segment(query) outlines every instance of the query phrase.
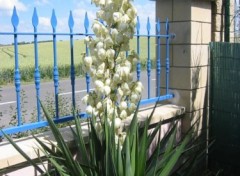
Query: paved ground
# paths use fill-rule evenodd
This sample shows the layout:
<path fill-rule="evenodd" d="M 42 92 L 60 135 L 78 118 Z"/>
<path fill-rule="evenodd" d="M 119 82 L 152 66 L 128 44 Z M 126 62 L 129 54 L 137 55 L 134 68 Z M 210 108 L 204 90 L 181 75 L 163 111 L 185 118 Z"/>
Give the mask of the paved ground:
<path fill-rule="evenodd" d="M 2 96 L 0 100 L 0 111 L 2 115 L 0 118 L 0 126 L 7 126 L 10 122 L 16 111 L 16 95 L 14 86 L 7 87 L 2 87 L 0 92 Z M 22 93 L 22 111 L 23 117 L 27 121 L 31 119 L 36 119 L 36 92 L 34 83 L 27 85 L 21 85 L 21 89 L 24 93 Z M 69 107 L 71 110 L 71 82 L 69 78 L 65 80 L 60 80 L 59 85 L 60 93 L 59 95 L 64 107 Z M 41 84 L 40 95 L 40 99 L 46 104 L 50 105 L 54 105 L 54 86 L 53 82 L 45 82 Z M 76 97 L 77 109 L 85 110 L 85 106 L 81 104 L 81 99 L 86 93 L 86 85 L 85 78 L 76 79 L 76 84 L 75 89 Z M 141 76 L 141 80 L 144 85 L 143 99 L 147 98 L 147 76 L 146 72 L 142 72 Z M 153 97 L 155 94 L 155 72 L 152 72 L 151 81 L 151 96 Z M 67 112 L 67 109 L 63 110 Z"/>

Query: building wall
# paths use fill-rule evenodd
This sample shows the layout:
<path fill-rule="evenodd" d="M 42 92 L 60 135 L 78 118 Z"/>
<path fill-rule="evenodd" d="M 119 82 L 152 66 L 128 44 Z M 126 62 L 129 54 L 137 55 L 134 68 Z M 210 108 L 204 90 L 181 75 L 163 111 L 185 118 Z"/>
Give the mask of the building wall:
<path fill-rule="evenodd" d="M 170 87 L 175 93 L 179 95 L 179 99 L 173 99 L 173 103 L 185 106 L 186 108 L 186 114 L 182 124 L 183 133 L 187 131 L 191 123 L 200 118 L 199 128 L 206 124 L 204 119 L 200 117 L 207 117 L 203 114 L 207 114 L 208 106 L 207 101 L 208 83 L 208 68 L 209 64 L 208 45 L 211 40 L 212 25 L 211 24 L 212 20 L 211 1 L 207 0 L 158 0 L 156 3 L 156 18 L 164 21 L 167 16 L 170 22 L 170 32 L 175 33 L 176 35 L 175 39 L 171 41 L 171 48 L 170 83 Z M 162 81 L 162 89 L 164 89 L 165 80 Z M 162 70 L 164 70 L 164 66 L 163 64 Z"/>
<path fill-rule="evenodd" d="M 212 41 L 224 41 L 224 25 L 225 23 L 224 18 L 225 12 L 224 5 L 225 7 L 224 1 L 226 0 L 215 0 L 217 1 L 212 1 Z M 230 0 L 230 41 L 233 42 L 234 42 L 234 19 L 235 5 L 235 0 Z"/>

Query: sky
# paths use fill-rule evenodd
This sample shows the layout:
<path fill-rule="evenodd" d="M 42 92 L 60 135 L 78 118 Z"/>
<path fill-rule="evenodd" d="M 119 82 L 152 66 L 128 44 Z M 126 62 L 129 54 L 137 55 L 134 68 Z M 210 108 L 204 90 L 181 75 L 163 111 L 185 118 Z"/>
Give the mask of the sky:
<path fill-rule="evenodd" d="M 71 10 L 73 14 L 74 22 L 74 32 L 84 32 L 84 28 L 83 23 L 85 14 L 87 11 L 90 22 L 95 18 L 98 8 L 96 8 L 94 4 L 91 4 L 91 0 L 0 0 L 0 32 L 9 32 L 14 30 L 11 23 L 11 17 L 14 5 L 16 6 L 18 17 L 19 15 L 19 21 L 18 32 L 33 32 L 32 21 L 32 16 L 34 7 L 36 7 L 39 19 L 38 32 L 51 32 L 52 28 L 50 22 L 51 15 L 52 13 L 52 9 L 55 9 L 57 20 L 57 32 L 69 32 L 68 23 L 68 19 L 70 11 Z M 146 27 L 147 17 L 149 17 L 151 22 L 152 26 L 154 26 L 155 20 L 155 2 L 148 0 L 134 0 L 134 5 L 137 9 L 139 18 L 140 18 L 141 33 L 146 33 Z M 6 37 L 0 35 L 0 44 L 5 44 L 12 43 L 12 37 Z M 27 40 L 32 40 L 25 37 L 20 37 L 19 39 L 20 41 Z M 151 33 L 154 33 L 153 29 Z"/>

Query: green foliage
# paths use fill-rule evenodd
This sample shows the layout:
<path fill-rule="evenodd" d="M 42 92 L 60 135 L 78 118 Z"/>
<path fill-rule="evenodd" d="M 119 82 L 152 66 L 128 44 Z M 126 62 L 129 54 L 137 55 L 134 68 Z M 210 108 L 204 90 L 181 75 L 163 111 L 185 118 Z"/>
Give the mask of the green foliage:
<path fill-rule="evenodd" d="M 71 128 L 75 138 L 75 142 L 78 153 L 82 156 L 78 160 L 74 158 L 69 147 L 65 142 L 58 128 L 54 123 L 49 113 L 43 105 L 42 106 L 43 110 L 49 123 L 52 132 L 56 140 L 56 144 L 51 142 L 51 147 L 34 136 L 35 139 L 41 147 L 43 152 L 46 156 L 46 158 L 52 166 L 50 170 L 43 170 L 27 156 L 22 151 L 7 135 L 4 135 L 13 145 L 29 162 L 33 166 L 41 173 L 45 175 L 54 175 L 54 172 L 64 176 L 71 175 L 95 175 L 142 176 L 150 176 L 159 175 L 165 176 L 175 174 L 182 175 L 186 175 L 190 173 L 192 167 L 197 165 L 196 158 L 199 158 L 204 153 L 201 149 L 200 151 L 201 145 L 195 142 L 198 142 L 199 138 L 191 139 L 192 129 L 189 132 L 183 139 L 183 140 L 176 144 L 176 132 L 177 124 L 173 122 L 172 126 L 161 141 L 158 144 L 154 150 L 152 155 L 148 156 L 148 149 L 153 140 L 156 135 L 159 141 L 161 136 L 156 134 L 161 128 L 162 124 L 159 122 L 150 134 L 148 131 L 152 115 L 144 123 L 143 127 L 140 127 L 137 121 L 137 111 L 135 114 L 131 122 L 130 126 L 125 129 L 126 133 L 126 137 L 122 147 L 119 141 L 116 145 L 114 130 L 114 119 L 111 126 L 107 123 L 101 123 L 104 132 L 100 135 L 95 127 L 96 117 L 92 117 L 89 121 L 88 126 L 88 131 L 89 135 L 86 139 L 82 130 L 80 120 L 74 112 L 75 120 L 75 129 Z M 105 122 L 107 122 L 107 117 L 105 116 Z M 84 143 L 88 141 L 87 145 Z"/>
<path fill-rule="evenodd" d="M 29 82 L 34 81 L 34 69 L 35 71 L 34 62 L 34 44 L 25 44 L 23 45 L 19 45 L 19 60 L 21 76 L 21 80 L 25 82 Z M 0 56 L 1 60 L 0 67 L 0 85 L 7 84 L 12 84 L 14 81 L 14 48 L 11 44 L 11 46 L 0 46 Z M 41 76 L 41 79 L 45 80 L 49 80 L 53 78 L 53 51 L 51 42 L 43 42 L 39 44 L 39 64 Z M 69 41 L 59 41 L 57 43 L 59 76 L 62 78 L 70 77 L 70 56 Z M 74 61 L 76 76 L 80 76 L 84 75 L 84 71 L 82 69 L 82 55 L 85 51 L 85 46 L 82 40 L 75 40 L 74 47 Z M 146 68 L 147 60 L 147 45 L 147 38 L 140 38 L 140 46 L 142 70 Z M 153 63 L 155 60 L 155 41 L 153 37 L 150 42 L 151 50 L 151 59 Z M 136 49 L 136 38 L 130 42 L 131 49 Z M 155 64 L 152 64 L 153 68 L 155 67 Z"/>

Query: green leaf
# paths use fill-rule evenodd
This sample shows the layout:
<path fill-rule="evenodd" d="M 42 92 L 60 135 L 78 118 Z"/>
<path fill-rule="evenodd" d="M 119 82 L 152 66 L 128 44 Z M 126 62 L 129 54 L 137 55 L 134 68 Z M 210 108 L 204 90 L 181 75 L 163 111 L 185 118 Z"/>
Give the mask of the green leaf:
<path fill-rule="evenodd" d="M 158 159 L 160 154 L 160 148 L 161 144 L 160 146 L 161 142 L 160 144 L 161 133 L 158 133 L 158 142 L 157 146 L 154 150 L 152 154 L 149 158 L 147 164 L 148 165 L 147 168 L 146 175 L 149 176 L 156 175 L 158 163 Z M 160 132 L 161 130 L 161 123 L 162 122 L 158 123 Z M 154 136 L 155 138 L 156 133 L 154 132 L 150 134 L 152 135 L 150 136 Z M 158 127 L 154 128 L 157 129 L 157 128 Z M 149 149 L 149 146 L 148 147 Z"/>
<path fill-rule="evenodd" d="M 82 129 L 80 125 L 80 121 L 78 117 L 76 115 L 74 110 L 73 112 L 75 113 L 73 114 L 74 116 L 76 128 L 76 132 L 71 128 L 73 133 L 75 137 L 75 140 L 77 144 L 78 150 L 81 154 L 81 163 L 86 165 L 89 166 L 90 166 L 90 162 L 89 160 L 87 151 L 85 143 L 83 138 L 83 134 Z M 90 131 L 89 129 L 88 127 L 88 131 Z M 90 174 L 89 172 L 88 174 Z"/>
<path fill-rule="evenodd" d="M 77 164 L 74 160 L 71 152 L 69 148 L 65 142 L 62 135 L 61 134 L 57 127 L 53 121 L 50 117 L 49 113 L 48 112 L 40 100 L 39 99 L 42 108 L 45 114 L 45 115 L 50 127 L 55 139 L 56 140 L 58 145 L 62 152 L 61 153 L 64 157 L 66 159 L 67 169 L 71 170 L 71 174 L 72 173 L 77 175 L 82 172 L 82 168 L 78 167 L 77 168 Z"/>
<path fill-rule="evenodd" d="M 127 135 L 126 139 L 126 143 L 125 154 L 126 154 L 125 159 L 125 176 L 134 176 L 132 170 L 131 165 L 130 150 L 129 138 Z"/>
<path fill-rule="evenodd" d="M 176 150 L 167 164 L 166 164 L 161 173 L 161 175 L 169 175 L 171 172 L 173 168 L 177 162 L 181 155 L 184 150 L 185 146 L 186 146 L 190 139 L 190 138 L 189 134 L 188 136 L 186 136 L 182 143 L 181 142 L 180 146 L 177 147 Z"/>
<path fill-rule="evenodd" d="M 124 175 L 123 166 L 122 154 L 121 153 L 120 143 L 118 140 L 117 154 L 117 172 L 119 176 L 120 176 Z"/>
<path fill-rule="evenodd" d="M 147 135 L 148 129 L 148 124 L 150 123 L 146 122 L 145 121 L 145 125 L 143 134 L 140 136 L 139 137 L 140 143 L 139 150 L 138 155 L 139 153 L 138 160 L 138 166 L 137 164 L 138 169 L 136 173 L 137 175 L 141 175 L 145 174 L 146 163 L 147 159 L 147 145 L 148 133 Z"/>
<path fill-rule="evenodd" d="M 136 132 L 133 137 L 133 140 L 131 141 L 129 141 L 131 145 L 130 148 L 131 152 L 130 150 L 131 156 L 130 154 L 131 162 L 131 166 L 133 175 L 135 175 L 136 162 L 137 148 L 137 144 L 138 146 L 137 141 L 138 133 Z"/>
<path fill-rule="evenodd" d="M 13 146 L 29 163 L 39 172 L 42 174 L 45 172 L 35 163 L 36 162 L 32 160 L 19 146 L 6 134 L 1 130 L 1 131 L 4 136 Z"/>

